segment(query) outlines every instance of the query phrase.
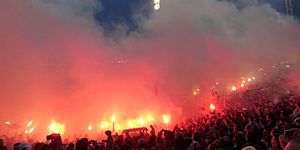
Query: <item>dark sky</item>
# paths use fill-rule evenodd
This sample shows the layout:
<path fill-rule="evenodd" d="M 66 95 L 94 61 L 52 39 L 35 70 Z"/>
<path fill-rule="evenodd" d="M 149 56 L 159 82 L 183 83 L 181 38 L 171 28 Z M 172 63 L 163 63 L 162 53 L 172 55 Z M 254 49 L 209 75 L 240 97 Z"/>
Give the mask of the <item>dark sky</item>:
<path fill-rule="evenodd" d="M 96 10 L 95 13 L 95 17 L 104 28 L 108 31 L 116 29 L 119 24 L 123 24 L 122 25 L 126 24 L 128 28 L 128 32 L 133 31 L 140 29 L 136 21 L 135 23 L 135 18 L 134 14 L 138 13 L 136 12 L 140 12 L 145 16 L 143 17 L 147 17 L 151 14 L 152 8 L 152 0 L 123 0 L 119 1 L 107 0 L 101 0 L 102 9 L 100 10 Z"/>
<path fill-rule="evenodd" d="M 145 17 L 149 17 L 151 15 L 152 9 L 152 4 L 153 0 L 116 0 L 101 0 L 101 4 L 102 8 L 100 11 L 100 9 L 95 11 L 95 17 L 104 28 L 109 32 L 106 33 L 111 33 L 111 31 L 116 30 L 120 24 L 124 25 L 128 28 L 128 32 L 139 30 L 140 28 L 134 18 L 134 14 L 138 12 L 142 12 L 142 13 Z M 284 0 L 257 0 L 261 3 L 267 3 L 271 4 L 271 6 L 279 12 L 283 14 L 285 14 L 286 13 L 285 2 Z M 296 18 L 300 18 L 300 1 L 296 1 L 294 0 L 294 14 Z M 219 0 L 222 1 L 227 1 L 231 2 L 237 6 L 238 8 L 242 9 L 245 1 L 243 0 Z"/>

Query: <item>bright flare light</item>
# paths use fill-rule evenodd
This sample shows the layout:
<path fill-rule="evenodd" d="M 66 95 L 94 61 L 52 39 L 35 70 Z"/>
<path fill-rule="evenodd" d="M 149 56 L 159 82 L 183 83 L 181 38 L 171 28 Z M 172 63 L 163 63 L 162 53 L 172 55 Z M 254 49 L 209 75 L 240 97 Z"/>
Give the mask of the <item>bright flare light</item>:
<path fill-rule="evenodd" d="M 30 127 L 32 125 L 32 121 L 30 121 L 27 123 L 27 127 Z"/>
<path fill-rule="evenodd" d="M 89 124 L 87 128 L 89 131 L 93 130 L 93 128 L 91 124 Z"/>
<path fill-rule="evenodd" d="M 8 121 L 5 122 L 6 125 L 10 125 L 11 123 Z"/>
<path fill-rule="evenodd" d="M 197 91 L 196 93 L 194 90 L 193 95 L 197 95 Z"/>
<path fill-rule="evenodd" d="M 237 87 L 236 86 L 232 86 L 231 90 L 234 91 L 238 90 L 237 89 Z"/>
<path fill-rule="evenodd" d="M 65 125 L 55 121 L 56 120 L 52 120 L 52 121 L 49 127 L 49 132 L 52 133 L 58 133 L 62 135 L 64 134 L 65 130 Z"/>
<path fill-rule="evenodd" d="M 163 114 L 165 115 L 162 116 L 163 120 L 164 125 L 165 124 L 169 124 L 170 122 L 170 115 Z"/>
<path fill-rule="evenodd" d="M 109 127 L 109 123 L 107 122 L 101 122 L 101 129 L 108 129 Z"/>
<path fill-rule="evenodd" d="M 130 121 L 128 123 L 129 128 L 133 128 L 133 123 L 134 122 Z"/>
<path fill-rule="evenodd" d="M 116 124 L 115 127 L 116 132 L 117 131 L 121 131 L 121 127 L 120 124 Z"/>
<path fill-rule="evenodd" d="M 252 81 L 251 80 L 251 78 L 248 78 L 248 82 Z"/>
<path fill-rule="evenodd" d="M 159 10 L 160 8 L 160 0 L 154 0 L 154 10 Z"/>
<path fill-rule="evenodd" d="M 155 120 L 151 114 L 148 114 L 147 117 L 147 121 L 152 122 Z"/>
<path fill-rule="evenodd" d="M 242 89 L 244 87 L 244 83 L 242 83 L 241 86 Z"/>
<path fill-rule="evenodd" d="M 140 123 L 141 125 L 145 125 L 145 122 L 143 117 L 140 118 Z"/>
<path fill-rule="evenodd" d="M 29 134 L 33 132 L 35 128 L 33 128 L 33 127 L 29 129 L 28 132 Z"/>
<path fill-rule="evenodd" d="M 215 105 L 214 104 L 210 104 L 209 108 L 212 110 L 215 110 Z"/>
<path fill-rule="evenodd" d="M 112 122 L 115 122 L 116 121 L 116 117 L 114 113 L 112 117 Z"/>

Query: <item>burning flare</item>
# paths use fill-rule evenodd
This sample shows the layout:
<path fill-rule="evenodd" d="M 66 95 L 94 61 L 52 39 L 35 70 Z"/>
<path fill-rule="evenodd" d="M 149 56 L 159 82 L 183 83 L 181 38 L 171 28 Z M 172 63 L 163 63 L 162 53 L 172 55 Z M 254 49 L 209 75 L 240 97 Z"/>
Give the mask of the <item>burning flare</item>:
<path fill-rule="evenodd" d="M 165 124 L 169 124 L 170 122 L 170 117 L 171 119 L 170 115 L 165 114 L 162 116 L 163 120 L 164 125 Z"/>
<path fill-rule="evenodd" d="M 65 130 L 65 125 L 55 121 L 56 120 L 52 120 L 50 125 L 49 126 L 49 132 L 52 133 L 58 133 L 62 135 L 64 134 Z"/>
<path fill-rule="evenodd" d="M 91 124 L 89 124 L 87 128 L 89 131 L 93 130 L 93 128 Z"/>
<path fill-rule="evenodd" d="M 238 90 L 237 89 L 237 87 L 236 86 L 232 86 L 231 90 L 234 91 Z"/>
<path fill-rule="evenodd" d="M 215 110 L 215 105 L 214 104 L 210 104 L 209 108 L 212 110 Z"/>

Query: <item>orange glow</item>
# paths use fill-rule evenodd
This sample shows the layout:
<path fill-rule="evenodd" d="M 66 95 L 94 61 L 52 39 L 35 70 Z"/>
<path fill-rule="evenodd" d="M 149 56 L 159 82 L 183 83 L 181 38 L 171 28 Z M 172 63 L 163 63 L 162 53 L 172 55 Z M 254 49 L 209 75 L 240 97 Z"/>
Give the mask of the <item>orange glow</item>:
<path fill-rule="evenodd" d="M 242 83 L 241 85 L 242 89 L 244 87 L 244 83 Z"/>
<path fill-rule="evenodd" d="M 107 122 L 103 122 L 102 120 L 101 125 L 101 129 L 108 129 L 109 127 L 109 123 Z"/>
<path fill-rule="evenodd" d="M 117 131 L 121 131 L 121 127 L 120 124 L 116 124 L 115 127 L 116 132 Z"/>
<path fill-rule="evenodd" d="M 11 123 L 8 121 L 5 122 L 6 125 L 10 125 Z"/>
<path fill-rule="evenodd" d="M 50 125 L 49 126 L 49 132 L 52 133 L 58 133 L 62 135 L 64 134 L 65 130 L 65 125 L 55 121 L 56 120 L 52 120 Z"/>
<path fill-rule="evenodd" d="M 33 128 L 33 127 L 29 129 L 28 132 L 29 134 L 33 132 L 35 128 Z"/>
<path fill-rule="evenodd" d="M 251 80 L 251 78 L 248 78 L 248 82 L 252 81 Z"/>
<path fill-rule="evenodd" d="M 93 130 L 93 128 L 91 124 L 89 124 L 87 128 L 89 131 Z"/>
<path fill-rule="evenodd" d="M 152 122 L 154 121 L 154 119 L 152 115 L 150 114 L 148 114 L 147 117 L 147 121 Z"/>
<path fill-rule="evenodd" d="M 112 122 L 115 122 L 116 121 L 116 117 L 114 113 L 112 116 Z"/>
<path fill-rule="evenodd" d="M 214 104 L 210 104 L 209 108 L 212 110 L 215 110 L 215 105 Z"/>
<path fill-rule="evenodd" d="M 140 119 L 140 123 L 143 127 L 145 124 L 145 122 L 143 117 L 141 117 Z"/>
<path fill-rule="evenodd" d="M 170 122 L 170 115 L 163 114 L 165 115 L 162 116 L 163 120 L 164 125 L 165 124 L 169 124 Z"/>
<path fill-rule="evenodd" d="M 238 90 L 237 89 L 237 87 L 236 86 L 232 86 L 231 90 L 234 91 Z"/>
<path fill-rule="evenodd" d="M 197 95 L 197 91 L 196 93 L 194 90 L 193 95 Z"/>
<path fill-rule="evenodd" d="M 27 127 L 30 127 L 32 125 L 32 121 L 30 121 L 27 123 Z"/>
<path fill-rule="evenodd" d="M 133 122 L 132 121 L 128 121 L 128 126 L 129 128 L 133 128 Z"/>

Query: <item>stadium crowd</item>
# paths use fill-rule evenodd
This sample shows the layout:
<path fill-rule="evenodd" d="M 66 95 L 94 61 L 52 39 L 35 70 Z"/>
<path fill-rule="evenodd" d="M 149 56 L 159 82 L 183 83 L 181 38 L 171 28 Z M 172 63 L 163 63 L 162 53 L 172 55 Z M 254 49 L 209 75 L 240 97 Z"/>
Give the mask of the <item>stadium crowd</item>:
<path fill-rule="evenodd" d="M 101 142 L 85 138 L 77 139 L 75 142 L 63 143 L 59 134 L 54 134 L 47 136 L 49 143 L 43 143 L 39 142 L 32 144 L 20 143 L 16 143 L 10 148 L 16 150 L 71 150 L 207 150 L 266 150 L 300 150 L 300 103 L 299 98 L 293 96 L 283 98 L 277 103 L 272 101 L 258 102 L 249 106 L 229 107 L 225 108 L 221 111 L 212 111 L 206 115 L 191 118 L 183 121 L 177 125 L 171 130 L 163 130 L 158 131 L 152 126 L 149 127 L 149 132 L 145 130 L 133 133 L 124 131 L 122 135 L 113 134 L 109 131 L 104 132 L 107 138 Z M 0 150 L 4 150 L 8 149 L 5 145 L 6 140 L 0 139 Z"/>

